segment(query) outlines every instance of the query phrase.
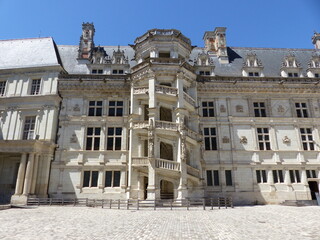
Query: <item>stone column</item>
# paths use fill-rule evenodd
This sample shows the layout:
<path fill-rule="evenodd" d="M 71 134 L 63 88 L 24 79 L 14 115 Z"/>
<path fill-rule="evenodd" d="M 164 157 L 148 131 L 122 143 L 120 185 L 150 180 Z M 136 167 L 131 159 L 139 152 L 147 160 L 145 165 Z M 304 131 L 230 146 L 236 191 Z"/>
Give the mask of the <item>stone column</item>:
<path fill-rule="evenodd" d="M 27 154 L 26 153 L 22 153 L 18 172 L 16 183 L 15 195 L 21 195 L 22 193 L 24 180 L 26 167 Z"/>
<path fill-rule="evenodd" d="M 36 154 L 35 157 L 34 161 L 34 165 L 33 170 L 34 168 L 32 180 L 31 189 L 30 193 L 32 194 L 36 194 L 35 193 L 37 178 L 38 170 L 39 162 L 40 154 Z"/>
<path fill-rule="evenodd" d="M 23 195 L 27 195 L 29 194 L 31 189 L 32 177 L 34 161 L 34 153 L 29 153 L 29 157 L 28 161 L 27 166 L 25 177 L 23 192 Z"/>

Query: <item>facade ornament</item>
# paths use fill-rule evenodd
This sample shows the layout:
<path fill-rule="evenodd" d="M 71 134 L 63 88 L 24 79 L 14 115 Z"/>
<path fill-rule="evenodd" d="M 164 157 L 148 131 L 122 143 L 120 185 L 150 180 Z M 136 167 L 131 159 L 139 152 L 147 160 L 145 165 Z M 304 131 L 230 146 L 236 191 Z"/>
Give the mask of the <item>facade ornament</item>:
<path fill-rule="evenodd" d="M 74 108 L 73 106 L 73 111 L 79 112 L 80 110 L 80 108 L 78 104 L 75 104 Z"/>
<path fill-rule="evenodd" d="M 289 136 L 285 136 L 282 140 L 284 141 L 282 142 L 288 144 L 292 141 L 287 137 Z"/>
<path fill-rule="evenodd" d="M 153 158 L 154 156 L 154 128 L 153 119 L 150 119 L 149 123 L 148 134 L 148 156 L 149 158 Z"/>
<path fill-rule="evenodd" d="M 236 108 L 236 112 L 243 112 L 243 106 L 241 105 L 237 105 Z"/>
<path fill-rule="evenodd" d="M 278 113 L 282 113 L 286 110 L 285 109 L 282 105 L 279 105 L 277 111 L 278 109 Z"/>
<path fill-rule="evenodd" d="M 222 139 L 222 142 L 225 143 L 229 143 L 230 141 L 230 139 L 226 136 L 225 135 Z"/>
<path fill-rule="evenodd" d="M 225 113 L 226 111 L 226 109 L 224 105 L 221 105 L 220 108 L 220 112 Z"/>
<path fill-rule="evenodd" d="M 240 143 L 245 144 L 247 144 L 247 137 L 245 136 L 241 136 L 240 139 Z"/>
<path fill-rule="evenodd" d="M 77 143 L 77 138 L 76 134 L 72 134 L 71 138 L 70 139 L 70 143 Z"/>

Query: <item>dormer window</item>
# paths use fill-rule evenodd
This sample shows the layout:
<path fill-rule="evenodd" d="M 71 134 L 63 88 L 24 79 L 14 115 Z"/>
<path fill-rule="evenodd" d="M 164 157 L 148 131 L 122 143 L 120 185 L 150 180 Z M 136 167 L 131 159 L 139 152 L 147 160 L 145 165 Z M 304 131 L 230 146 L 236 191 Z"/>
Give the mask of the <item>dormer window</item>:
<path fill-rule="evenodd" d="M 124 74 L 124 71 L 121 69 L 113 69 L 112 72 L 112 74 Z"/>
<path fill-rule="evenodd" d="M 317 52 L 313 52 L 312 57 L 308 64 L 307 75 L 308 77 L 312 77 L 319 78 L 320 72 L 320 54 Z"/>
<path fill-rule="evenodd" d="M 199 71 L 199 75 L 205 76 L 204 75 L 208 76 L 212 75 L 210 73 L 210 71 Z"/>
<path fill-rule="evenodd" d="M 280 71 L 281 71 L 281 76 L 284 77 L 288 77 L 295 78 L 301 76 L 301 69 L 302 71 L 301 65 L 297 60 L 293 52 L 291 52 L 286 56 L 284 57 Z"/>
<path fill-rule="evenodd" d="M 256 77 L 263 76 L 262 72 L 263 68 L 261 61 L 257 58 L 256 54 L 252 52 L 251 52 L 247 54 L 243 64 L 242 72 L 243 76 L 250 77 Z"/>
<path fill-rule="evenodd" d="M 92 69 L 92 72 L 90 73 L 95 74 L 103 74 L 103 70 L 101 69 Z"/>

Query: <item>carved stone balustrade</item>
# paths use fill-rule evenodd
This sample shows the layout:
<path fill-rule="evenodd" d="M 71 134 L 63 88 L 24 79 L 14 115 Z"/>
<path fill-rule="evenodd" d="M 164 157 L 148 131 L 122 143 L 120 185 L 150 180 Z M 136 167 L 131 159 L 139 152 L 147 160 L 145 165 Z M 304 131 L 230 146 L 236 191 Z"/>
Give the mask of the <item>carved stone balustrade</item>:
<path fill-rule="evenodd" d="M 169 170 L 178 171 L 180 170 L 180 163 L 169 160 L 161 159 L 156 159 L 156 168 L 160 168 Z"/>
<path fill-rule="evenodd" d="M 148 87 L 134 87 L 133 89 L 133 93 L 134 95 L 143 94 L 147 94 L 149 90 Z"/>
<path fill-rule="evenodd" d="M 200 178 L 200 170 L 197 169 L 189 165 L 187 165 L 187 172 L 188 174 L 198 178 Z"/>
<path fill-rule="evenodd" d="M 133 125 L 133 129 L 145 129 L 149 127 L 149 125 L 148 121 L 145 121 L 141 122 L 134 122 Z"/>
<path fill-rule="evenodd" d="M 178 129 L 178 124 L 173 122 L 161 121 L 155 121 L 155 128 L 158 129 L 166 130 L 177 131 Z"/>
<path fill-rule="evenodd" d="M 195 100 L 190 96 L 186 93 L 184 92 L 183 96 L 186 102 L 187 102 L 194 107 L 195 107 Z"/>
<path fill-rule="evenodd" d="M 132 165 L 137 166 L 148 166 L 149 162 L 149 161 L 148 157 L 136 157 L 132 158 Z"/>
<path fill-rule="evenodd" d="M 177 96 L 177 88 L 174 88 L 166 86 L 157 85 L 155 88 L 155 92 L 158 93 L 167 95 L 176 96 Z"/>

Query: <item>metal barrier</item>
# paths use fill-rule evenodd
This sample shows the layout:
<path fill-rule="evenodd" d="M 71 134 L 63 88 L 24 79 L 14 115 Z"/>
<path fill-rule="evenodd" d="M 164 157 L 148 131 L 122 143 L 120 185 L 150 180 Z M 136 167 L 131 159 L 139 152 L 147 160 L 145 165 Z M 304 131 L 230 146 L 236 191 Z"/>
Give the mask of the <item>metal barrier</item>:
<path fill-rule="evenodd" d="M 173 210 L 175 208 L 184 208 L 188 210 L 191 208 L 197 208 L 201 207 L 205 211 L 208 207 L 212 210 L 215 206 L 219 209 L 222 207 L 226 208 L 230 207 L 233 208 L 233 202 L 231 197 L 219 197 L 217 198 L 189 198 L 177 200 L 172 199 L 150 200 L 126 199 L 128 200 L 114 199 L 100 199 L 78 198 L 28 198 L 27 205 L 34 206 L 40 206 L 45 205 L 50 206 L 54 205 L 57 206 L 78 206 L 97 207 L 113 209 L 124 209 L 131 210 L 148 209 L 153 209 L 155 210 L 159 208 L 161 209 L 165 208 Z"/>

